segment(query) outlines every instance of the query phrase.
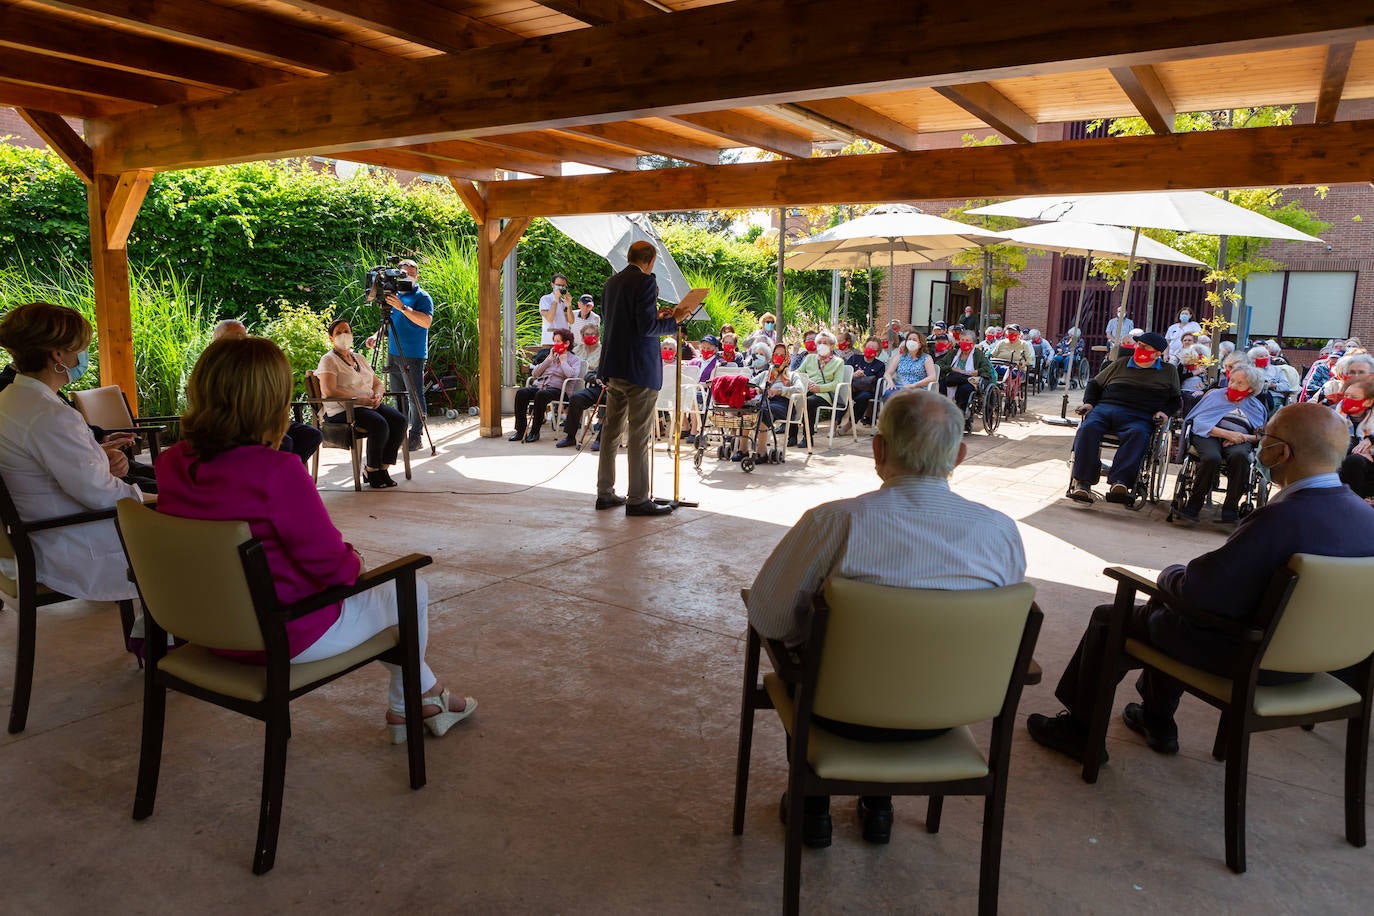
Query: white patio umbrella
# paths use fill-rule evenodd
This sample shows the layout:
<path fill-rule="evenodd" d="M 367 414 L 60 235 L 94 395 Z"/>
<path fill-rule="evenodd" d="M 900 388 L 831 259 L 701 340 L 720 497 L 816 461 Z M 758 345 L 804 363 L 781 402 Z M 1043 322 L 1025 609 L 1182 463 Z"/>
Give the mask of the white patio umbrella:
<path fill-rule="evenodd" d="M 967 249 L 1001 242 L 1005 236 L 966 224 L 927 214 L 909 205 L 893 204 L 878 207 L 863 216 L 823 231 L 793 245 L 785 258 L 785 266 L 792 269 L 839 269 L 866 266 L 871 268 L 874 256 L 886 254 L 890 270 L 897 264 L 931 263 Z M 890 307 L 895 295 L 893 284 L 889 282 Z M 870 275 L 870 327 L 872 323 L 872 300 Z"/>
<path fill-rule="evenodd" d="M 623 270 L 628 263 L 627 255 L 630 245 L 636 241 L 647 241 L 654 245 L 658 253 L 655 270 L 661 300 L 672 303 L 679 303 L 691 287 L 645 214 L 633 213 L 550 218 L 550 222 L 560 231 L 584 247 L 606 258 L 615 270 Z"/>
<path fill-rule="evenodd" d="M 1132 228 L 1134 235 L 1121 302 L 1128 302 L 1134 263 L 1137 259 L 1141 228 L 1151 228 L 1225 236 L 1234 236 L 1316 242 L 1320 239 L 1203 191 L 1171 191 L 1019 198 L 967 211 L 974 214 L 1018 217 L 1033 220 L 1084 223 Z"/>

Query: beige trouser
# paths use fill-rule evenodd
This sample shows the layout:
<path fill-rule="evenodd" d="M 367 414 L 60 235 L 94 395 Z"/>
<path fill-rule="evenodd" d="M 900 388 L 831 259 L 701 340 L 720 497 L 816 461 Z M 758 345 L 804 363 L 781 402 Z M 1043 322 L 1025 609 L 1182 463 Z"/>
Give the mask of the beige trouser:
<path fill-rule="evenodd" d="M 606 407 L 600 439 L 599 468 L 597 487 L 598 497 L 609 497 L 614 494 L 615 476 L 615 463 L 620 439 L 628 419 L 627 452 L 629 473 L 627 503 L 631 505 L 646 502 L 649 492 L 649 463 L 652 427 L 658 391 L 630 383 L 622 379 L 612 379 L 606 386 Z"/>

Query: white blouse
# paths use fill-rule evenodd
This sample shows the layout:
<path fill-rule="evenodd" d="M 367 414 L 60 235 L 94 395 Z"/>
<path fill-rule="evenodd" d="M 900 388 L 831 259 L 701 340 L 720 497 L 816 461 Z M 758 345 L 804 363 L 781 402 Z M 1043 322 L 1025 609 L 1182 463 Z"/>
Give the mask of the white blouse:
<path fill-rule="evenodd" d="M 367 360 L 352 351 L 345 357 L 332 347 L 320 360 L 316 370 L 317 376 L 329 375 L 335 377 L 331 387 L 337 396 L 357 398 L 370 398 L 380 391 L 377 377 Z M 325 416 L 333 417 L 345 412 L 344 406 L 337 403 L 325 403 Z"/>
<path fill-rule="evenodd" d="M 0 394 L 0 471 L 21 518 L 27 521 L 113 507 L 120 498 L 144 499 L 140 489 L 111 475 L 108 457 L 96 442 L 82 416 L 42 382 L 22 375 Z M 136 590 L 127 578 L 128 565 L 113 519 L 35 533 L 33 537 L 39 582 L 54 590 L 87 600 L 110 601 L 136 597 Z M 15 571 L 13 560 L 0 559 L 0 567 L 12 578 Z"/>

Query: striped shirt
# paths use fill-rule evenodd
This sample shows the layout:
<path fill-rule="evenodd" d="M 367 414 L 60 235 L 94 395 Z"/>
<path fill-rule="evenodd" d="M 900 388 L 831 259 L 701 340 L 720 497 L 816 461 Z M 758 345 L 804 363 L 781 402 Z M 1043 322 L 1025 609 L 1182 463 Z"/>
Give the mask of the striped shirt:
<path fill-rule="evenodd" d="M 1002 513 L 954 494 L 945 478 L 904 476 L 885 481 L 880 489 L 853 498 L 824 503 L 808 511 L 776 546 L 752 585 L 748 607 L 749 623 L 763 636 L 794 645 L 804 641 L 809 631 L 812 596 L 830 574 L 889 587 L 958 590 L 993 588 L 1018 583 L 1024 580 L 1026 565 L 1024 545 L 1014 522 Z"/>

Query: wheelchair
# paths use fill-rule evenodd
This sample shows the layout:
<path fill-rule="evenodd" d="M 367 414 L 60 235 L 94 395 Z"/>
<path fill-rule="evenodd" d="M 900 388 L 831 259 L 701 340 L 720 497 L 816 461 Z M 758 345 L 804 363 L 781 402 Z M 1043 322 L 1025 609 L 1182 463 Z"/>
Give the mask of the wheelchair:
<path fill-rule="evenodd" d="M 1134 511 L 1139 511 L 1147 502 L 1153 504 L 1158 503 L 1164 492 L 1167 483 L 1171 435 L 1176 419 L 1165 422 L 1156 422 L 1152 428 L 1151 435 L 1134 482 L 1131 487 L 1131 502 L 1121 504 Z M 1120 439 L 1114 434 L 1105 434 L 1102 439 L 1103 453 L 1101 463 L 1103 477 L 1112 464 L 1105 453 L 1109 447 L 1114 452 L 1120 445 Z M 1072 469 L 1073 454 L 1071 446 L 1070 457 L 1070 469 Z M 1072 485 L 1071 481 L 1065 491 L 1066 498 Z"/>
<path fill-rule="evenodd" d="M 1027 367 L 1004 360 L 991 360 L 995 373 L 999 379 L 997 383 L 1003 390 L 1003 413 L 1008 419 L 1018 413 L 1024 413 L 1027 406 L 1029 382 Z"/>
<path fill-rule="evenodd" d="M 1198 454 L 1191 441 L 1192 421 L 1180 424 L 1178 452 L 1182 458 L 1166 521 L 1172 522 L 1189 500 L 1196 485 Z M 1238 518 L 1243 519 L 1255 510 L 1267 504 L 1271 483 L 1268 470 L 1258 462 L 1258 448 L 1253 448 L 1250 453 L 1246 488 L 1237 507 Z M 1212 492 L 1208 494 L 1207 505 L 1212 504 L 1214 495 L 1220 493 L 1224 495 L 1228 483 L 1226 467 L 1222 465 Z"/>
<path fill-rule="evenodd" d="M 1001 382 L 990 383 L 983 381 L 974 391 L 969 400 L 965 415 L 966 428 L 970 425 L 974 417 L 980 418 L 985 433 L 991 436 L 999 426 L 1005 410 L 1006 390 Z"/>

